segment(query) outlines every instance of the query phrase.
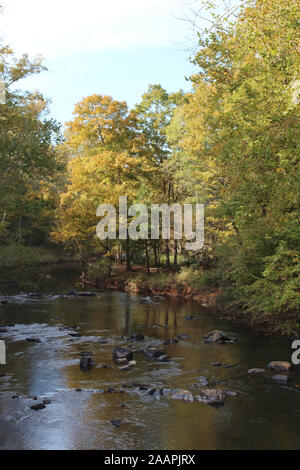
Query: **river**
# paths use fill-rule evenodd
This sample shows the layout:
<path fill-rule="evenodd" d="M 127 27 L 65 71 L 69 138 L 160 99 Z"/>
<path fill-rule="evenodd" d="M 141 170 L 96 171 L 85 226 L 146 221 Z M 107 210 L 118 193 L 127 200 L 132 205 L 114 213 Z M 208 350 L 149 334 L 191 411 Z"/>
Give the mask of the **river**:
<path fill-rule="evenodd" d="M 94 297 L 67 299 L 44 296 L 40 298 L 24 296 L 9 297 L 9 303 L 1 307 L 0 339 L 5 341 L 7 350 L 7 364 L 0 367 L 0 391 L 0 449 L 103 449 L 107 450 L 156 449 L 178 450 L 203 449 L 300 449 L 300 387 L 300 368 L 294 367 L 290 374 L 292 380 L 287 388 L 272 381 L 272 372 L 267 370 L 261 375 L 249 375 L 247 370 L 254 367 L 265 368 L 271 360 L 291 360 L 291 340 L 267 338 L 217 317 L 214 313 L 196 303 L 174 298 L 152 299 L 153 303 L 142 303 L 141 298 L 121 292 L 102 291 Z M 172 394 L 148 393 L 153 389 L 187 389 L 195 395 L 202 386 L 199 377 L 205 377 L 210 387 L 232 392 L 227 395 L 224 406 L 218 408 L 197 401 L 186 402 L 173 399 Z M 113 349 L 118 346 L 139 349 L 149 346 L 164 348 L 171 359 L 165 363 L 147 359 L 142 352 L 133 353 L 137 364 L 129 370 L 122 370 L 112 359 Z M 42 287 L 45 294 L 66 292 L 73 286 L 73 275 L 53 271 L 51 280 Z M 204 335 L 217 328 L 240 341 L 232 344 L 205 344 Z M 79 364 L 81 351 L 92 351 L 95 365 L 89 372 L 81 370 Z M 185 333 L 189 338 L 179 340 L 177 344 L 164 345 L 164 341 Z M 136 343 L 128 339 L 133 333 L 140 333 L 146 339 Z M 31 406 L 44 400 L 49 402 L 44 409 L 36 411 Z M 26 338 L 40 338 L 40 343 L 27 342 Z M 111 420 L 119 420 L 119 427 L 112 424 Z M 75 331 L 83 336 L 69 336 Z M 76 326 L 76 331 L 65 327 Z"/>

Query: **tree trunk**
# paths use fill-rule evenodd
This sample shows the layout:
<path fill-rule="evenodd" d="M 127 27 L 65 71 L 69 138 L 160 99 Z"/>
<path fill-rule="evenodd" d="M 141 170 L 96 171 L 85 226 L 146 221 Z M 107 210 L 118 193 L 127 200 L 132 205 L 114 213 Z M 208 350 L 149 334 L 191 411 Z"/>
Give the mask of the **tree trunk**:
<path fill-rule="evenodd" d="M 130 254 L 130 242 L 128 237 L 127 236 L 126 245 L 126 271 L 131 271 L 131 267 Z"/>
<path fill-rule="evenodd" d="M 167 239 L 166 244 L 166 265 L 169 266 L 170 266 L 170 253 L 169 242 Z"/>
<path fill-rule="evenodd" d="M 178 246 L 177 245 L 177 240 L 174 240 L 174 266 L 177 266 L 178 262 L 177 251 Z"/>
<path fill-rule="evenodd" d="M 149 256 L 149 252 L 148 241 L 146 241 L 145 244 L 145 250 L 146 258 L 146 262 L 147 272 L 149 276 L 150 274 L 150 269 Z"/>

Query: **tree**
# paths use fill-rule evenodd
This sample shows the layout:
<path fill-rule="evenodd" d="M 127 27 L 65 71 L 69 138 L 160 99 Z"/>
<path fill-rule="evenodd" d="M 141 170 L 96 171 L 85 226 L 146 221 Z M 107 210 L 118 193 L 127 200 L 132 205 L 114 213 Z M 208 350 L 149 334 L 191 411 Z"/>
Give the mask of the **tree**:
<path fill-rule="evenodd" d="M 26 54 L 21 59 L 17 59 L 10 48 L 2 46 L 0 50 L 0 74 L 4 80 L 6 91 L 6 103 L 0 105 L 0 132 L 1 136 L 0 145 L 0 217 L 2 221 L 2 231 L 5 226 L 6 235 L 11 234 L 11 240 L 28 243 L 43 243 L 47 238 L 53 220 L 55 191 L 50 195 L 55 176 L 64 166 L 55 151 L 54 147 L 59 141 L 60 137 L 58 124 L 47 116 L 47 109 L 48 103 L 40 94 L 11 90 L 11 86 L 20 80 L 34 73 L 38 73 L 45 69 L 40 58 L 31 61 Z"/>
<path fill-rule="evenodd" d="M 226 274 L 243 295 L 251 295 L 249 302 L 258 311 L 263 311 L 255 297 L 262 282 L 273 286 L 274 291 L 268 293 L 273 299 L 267 313 L 276 312 L 276 285 L 269 282 L 270 271 L 267 267 L 272 259 L 281 253 L 285 260 L 289 259 L 279 247 L 284 245 L 287 253 L 294 250 L 296 242 L 299 238 L 299 226 L 297 222 L 299 210 L 299 152 L 297 148 L 299 137 L 299 107 L 294 96 L 299 67 L 299 55 L 297 47 L 299 32 L 297 24 L 298 6 L 295 0 L 258 0 L 254 2 L 247 2 L 241 9 L 236 22 L 220 24 L 200 42 L 200 49 L 195 59 L 200 71 L 193 79 L 194 91 L 185 110 L 186 131 L 182 148 L 196 161 L 204 193 L 208 200 L 216 189 L 217 204 L 213 213 L 227 228 L 228 236 L 219 241 L 221 258 Z M 287 295 L 284 310 L 289 310 L 293 304 Z M 289 266 L 294 273 L 294 262 Z"/>
<path fill-rule="evenodd" d="M 140 131 L 135 114 L 128 111 L 127 103 L 115 101 L 110 97 L 98 95 L 92 95 L 76 105 L 74 113 L 75 117 L 67 126 L 65 147 L 70 156 L 69 169 L 69 183 L 62 195 L 58 215 L 58 227 L 54 234 L 54 238 L 70 245 L 81 253 L 82 258 L 87 259 L 87 254 L 92 251 L 98 250 L 111 253 L 116 250 L 119 242 L 104 241 L 100 246 L 100 241 L 96 237 L 96 226 L 98 222 L 96 215 L 97 207 L 101 204 L 119 205 L 119 196 L 127 196 L 129 204 L 134 201 L 142 180 L 146 178 L 151 169 L 148 160 L 147 146 L 143 135 Z M 129 247 L 127 242 L 127 265 L 130 270 L 130 258 Z"/>

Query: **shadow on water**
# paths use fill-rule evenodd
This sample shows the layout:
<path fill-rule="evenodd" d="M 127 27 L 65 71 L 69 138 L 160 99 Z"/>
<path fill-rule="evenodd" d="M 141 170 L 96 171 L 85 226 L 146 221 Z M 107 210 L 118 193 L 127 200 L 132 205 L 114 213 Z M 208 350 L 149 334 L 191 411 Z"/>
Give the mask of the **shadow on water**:
<path fill-rule="evenodd" d="M 0 375 L 6 373 L 0 380 L 0 449 L 258 449 L 299 449 L 300 397 L 296 386 L 300 381 L 300 373 L 296 367 L 291 373 L 292 381 L 289 389 L 272 382 L 272 373 L 268 371 L 261 376 L 249 376 L 248 369 L 254 367 L 265 368 L 271 360 L 289 360 L 291 355 L 290 342 L 283 339 L 264 338 L 218 318 L 196 303 L 175 299 L 153 299 L 153 303 L 141 303 L 140 298 L 118 292 L 104 291 L 91 298 L 64 299 L 47 297 L 13 301 L 1 307 L 0 316 L 1 339 L 5 340 L 7 347 L 7 364 L 0 367 Z M 223 407 L 217 408 L 199 402 L 185 403 L 160 394 L 148 395 L 151 389 L 187 389 L 196 394 L 201 388 L 199 376 L 207 377 L 210 387 L 235 392 L 238 396 L 228 396 Z M 138 350 L 149 345 L 165 349 L 171 360 L 166 363 L 148 360 L 142 352 L 133 353 L 137 363 L 131 370 L 125 371 L 112 361 L 112 353 L 115 346 L 130 347 Z M 56 269 L 43 287 L 45 292 L 56 293 L 68 290 L 73 285 L 74 272 L 66 273 Z M 237 344 L 204 344 L 204 335 L 213 329 L 220 329 L 239 339 Z M 78 367 L 81 351 L 92 351 L 96 366 L 86 373 Z M 30 407 L 46 398 L 52 402 L 43 409 L 35 412 Z M 184 333 L 190 337 L 169 345 L 163 343 Z M 135 332 L 145 336 L 144 341 L 136 342 L 128 339 Z M 122 425 L 117 429 L 110 421 L 120 419 Z M 40 338 L 40 343 L 27 342 L 25 338 Z M 75 332 L 83 335 L 79 337 L 70 336 Z M 217 362 L 223 365 L 216 367 Z"/>

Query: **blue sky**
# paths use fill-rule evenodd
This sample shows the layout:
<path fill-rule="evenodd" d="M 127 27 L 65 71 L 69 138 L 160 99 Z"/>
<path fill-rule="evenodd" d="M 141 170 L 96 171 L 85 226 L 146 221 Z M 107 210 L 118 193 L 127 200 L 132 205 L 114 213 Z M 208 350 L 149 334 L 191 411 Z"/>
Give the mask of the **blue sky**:
<path fill-rule="evenodd" d="M 52 100 L 51 113 L 60 123 L 71 119 L 74 105 L 84 97 L 94 93 L 110 95 L 119 100 L 126 100 L 131 107 L 139 100 L 150 84 L 161 83 L 168 91 L 189 90 L 191 85 L 185 78 L 193 73 L 195 69 L 188 60 L 194 37 L 189 25 L 177 19 L 184 7 L 184 0 L 90 0 L 53 0 L 49 2 L 45 0 L 1 0 L 5 7 L 5 14 L 0 16 L 0 28 L 3 39 L 13 47 L 17 54 L 27 52 L 31 55 L 41 54 L 44 58 L 48 71 L 20 82 L 19 87 L 32 90 L 37 89 Z"/>

